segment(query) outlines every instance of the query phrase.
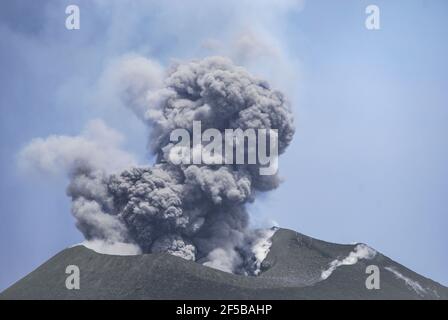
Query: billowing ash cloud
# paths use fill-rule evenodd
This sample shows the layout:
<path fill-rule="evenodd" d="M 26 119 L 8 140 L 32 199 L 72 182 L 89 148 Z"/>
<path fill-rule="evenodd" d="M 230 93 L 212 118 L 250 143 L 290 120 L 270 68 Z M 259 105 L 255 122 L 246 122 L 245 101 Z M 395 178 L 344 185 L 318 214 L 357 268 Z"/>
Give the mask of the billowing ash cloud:
<path fill-rule="evenodd" d="M 253 200 L 258 192 L 271 190 L 279 186 L 278 174 L 261 176 L 258 164 L 219 165 L 191 164 L 174 165 L 168 156 L 173 144 L 170 140 L 170 134 L 175 129 L 193 130 L 193 121 L 201 121 L 203 131 L 213 127 L 224 134 L 224 129 L 276 129 L 278 136 L 278 153 L 283 153 L 291 141 L 294 133 L 292 114 L 285 97 L 279 92 L 271 89 L 267 82 L 254 78 L 244 69 L 221 57 L 212 57 L 201 60 L 175 64 L 168 69 L 164 79 L 158 87 L 154 87 L 154 77 L 140 75 L 136 81 L 128 81 L 132 74 L 126 73 L 125 87 L 120 89 L 124 94 L 125 103 L 150 127 L 149 146 L 157 160 L 153 166 L 134 166 L 130 160 L 127 170 L 110 172 L 102 168 L 103 162 L 96 159 L 97 152 L 115 163 L 114 155 L 104 153 L 104 147 L 85 146 L 91 142 L 79 137 L 51 137 L 45 140 L 34 140 L 21 154 L 27 159 L 32 158 L 37 164 L 62 162 L 69 172 L 71 180 L 67 192 L 72 199 L 72 211 L 77 220 L 77 226 L 87 240 L 136 245 L 144 253 L 165 252 L 229 272 L 255 274 L 260 263 L 256 260 L 266 252 L 266 234 L 248 230 L 249 217 L 244 204 Z M 50 160 L 46 159 L 46 150 L 52 150 Z M 151 79 L 150 86 L 140 82 Z M 65 142 L 74 143 L 73 148 L 67 147 Z M 89 151 L 77 153 L 76 148 Z M 62 140 L 60 148 L 55 140 Z M 106 146 L 112 144 L 104 138 Z M 265 248 L 254 251 L 257 246 Z"/>

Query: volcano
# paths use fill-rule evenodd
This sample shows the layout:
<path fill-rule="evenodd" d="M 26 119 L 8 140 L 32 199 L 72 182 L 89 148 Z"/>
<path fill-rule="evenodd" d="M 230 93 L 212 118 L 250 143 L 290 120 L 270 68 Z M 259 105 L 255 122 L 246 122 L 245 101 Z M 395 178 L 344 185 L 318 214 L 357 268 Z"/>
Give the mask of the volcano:
<path fill-rule="evenodd" d="M 336 244 L 323 241 L 286 229 L 278 229 L 273 236 L 270 250 L 263 262 L 259 276 L 243 276 L 223 272 L 171 255 L 163 253 L 128 256 L 118 256 L 101 254 L 80 245 L 62 251 L 0 294 L 0 299 L 249 299 L 448 299 L 448 288 L 416 273 L 365 245 L 360 244 L 348 245 Z M 70 265 L 77 265 L 80 271 L 80 288 L 76 290 L 68 290 L 65 284 L 67 276 L 65 268 Z M 370 264 L 376 266 L 379 273 L 379 289 L 374 288 L 368 289 L 365 282 L 369 275 L 366 270 Z M 369 248 L 371 255 L 367 257 L 356 255 L 360 248 Z"/>

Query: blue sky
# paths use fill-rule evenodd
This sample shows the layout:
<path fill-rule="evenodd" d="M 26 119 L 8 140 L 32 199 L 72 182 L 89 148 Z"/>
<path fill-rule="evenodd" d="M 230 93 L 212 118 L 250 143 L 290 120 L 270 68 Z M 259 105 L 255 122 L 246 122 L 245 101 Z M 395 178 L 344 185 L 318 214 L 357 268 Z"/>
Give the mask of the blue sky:
<path fill-rule="evenodd" d="M 267 79 L 289 96 L 293 104 L 297 127 L 294 141 L 280 161 L 280 173 L 286 179 L 280 188 L 264 196 L 250 207 L 254 225 L 265 225 L 274 220 L 281 226 L 332 242 L 364 242 L 417 272 L 448 286 L 447 264 L 448 152 L 448 61 L 448 27 L 444 18 L 448 4 L 444 0 L 384 1 L 375 0 L 331 1 L 222 1 L 173 1 L 169 3 L 152 1 L 11 1 L 2 1 L 0 13 L 0 221 L 0 289 L 5 288 L 64 248 L 82 240 L 70 214 L 70 203 L 65 194 L 66 181 L 64 177 L 43 177 L 19 171 L 16 154 L 33 138 L 57 134 L 76 135 L 92 118 L 100 118 L 127 137 L 126 149 L 140 156 L 141 162 L 146 159 L 147 130 L 131 112 L 121 107 L 114 97 L 100 91 L 101 76 L 114 60 L 128 53 L 144 55 L 167 65 L 174 59 L 192 59 L 214 54 L 227 55 L 253 72 Z M 81 30 L 71 31 L 65 29 L 65 6 L 78 3 L 81 10 Z M 364 27 L 365 7 L 370 4 L 379 5 L 382 30 L 370 31 Z"/>

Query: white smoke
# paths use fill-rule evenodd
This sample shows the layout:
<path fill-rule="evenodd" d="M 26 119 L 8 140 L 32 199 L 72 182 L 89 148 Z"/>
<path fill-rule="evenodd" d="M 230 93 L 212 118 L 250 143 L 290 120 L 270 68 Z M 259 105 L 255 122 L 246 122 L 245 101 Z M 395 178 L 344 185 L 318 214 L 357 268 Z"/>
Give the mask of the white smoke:
<path fill-rule="evenodd" d="M 104 254 L 115 255 L 126 256 L 133 255 L 137 255 L 141 253 L 140 249 L 137 245 L 128 243 L 116 242 L 108 242 L 103 240 L 95 239 L 96 240 L 85 241 L 80 244 L 98 253 Z"/>
<path fill-rule="evenodd" d="M 230 273 L 234 272 L 234 267 L 242 263 L 241 257 L 231 248 L 224 249 L 223 247 L 214 249 L 208 254 L 207 259 L 208 261 L 205 262 L 204 265 L 221 271 Z"/>
<path fill-rule="evenodd" d="M 321 275 L 321 279 L 325 280 L 339 267 L 343 265 L 351 265 L 356 264 L 359 260 L 364 259 L 371 259 L 375 257 L 376 251 L 368 246 L 364 244 L 358 244 L 354 249 L 348 256 L 341 260 L 337 259 L 332 261 L 328 269 L 322 271 Z"/>
<path fill-rule="evenodd" d="M 108 127 L 100 120 L 91 120 L 82 133 L 78 136 L 53 135 L 44 139 L 40 138 L 33 139 L 19 154 L 19 166 L 24 170 L 37 170 L 44 174 L 58 174 L 62 172 L 70 172 L 73 168 L 83 166 L 107 172 L 113 172 L 120 171 L 128 167 L 135 166 L 136 161 L 134 157 L 120 148 L 124 140 L 123 136 L 116 131 Z"/>
<path fill-rule="evenodd" d="M 272 243 L 271 239 L 277 230 L 278 229 L 274 227 L 269 229 L 259 230 L 258 234 L 251 248 L 255 258 L 255 269 L 254 274 L 257 275 L 261 272 L 261 267 L 262 263 L 266 257 L 270 250 Z"/>
<path fill-rule="evenodd" d="M 121 106 L 125 104 L 132 109 L 137 116 L 142 119 L 147 109 L 147 95 L 154 90 L 162 87 L 164 76 L 164 69 L 157 61 L 135 54 L 126 54 L 110 61 L 101 75 L 96 86 L 96 90 L 93 96 L 93 102 L 102 105 L 107 105 L 109 109 L 112 106 L 117 105 Z"/>
<path fill-rule="evenodd" d="M 390 267 L 385 267 L 385 269 L 394 274 L 397 279 L 403 280 L 408 287 L 415 291 L 418 295 L 423 296 L 428 293 L 427 292 L 418 282 L 411 279 L 405 276 L 395 269 L 396 268 Z"/>

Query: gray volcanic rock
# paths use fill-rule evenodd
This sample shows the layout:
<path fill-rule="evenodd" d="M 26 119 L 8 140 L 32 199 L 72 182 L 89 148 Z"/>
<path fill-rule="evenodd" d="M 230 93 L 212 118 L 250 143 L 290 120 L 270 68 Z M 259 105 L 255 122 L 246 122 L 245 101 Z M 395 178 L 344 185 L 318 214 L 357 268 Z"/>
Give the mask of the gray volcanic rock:
<path fill-rule="evenodd" d="M 273 236 L 271 249 L 262 265 L 262 271 L 258 277 L 241 276 L 222 272 L 199 264 L 166 254 L 148 254 L 132 256 L 118 256 L 99 254 L 83 246 L 78 246 L 64 250 L 0 294 L 0 299 L 448 299 L 448 288 L 441 285 L 410 270 L 379 253 L 371 259 L 360 259 L 355 264 L 338 266 L 325 281 L 321 276 L 323 270 L 327 270 L 333 260 L 342 260 L 355 250 L 356 245 L 342 245 L 325 242 L 289 230 L 279 229 Z M 80 290 L 68 290 L 65 286 L 65 270 L 68 265 L 77 265 L 80 269 Z M 379 266 L 381 288 L 377 290 L 366 290 L 366 267 L 373 264 Z"/>

